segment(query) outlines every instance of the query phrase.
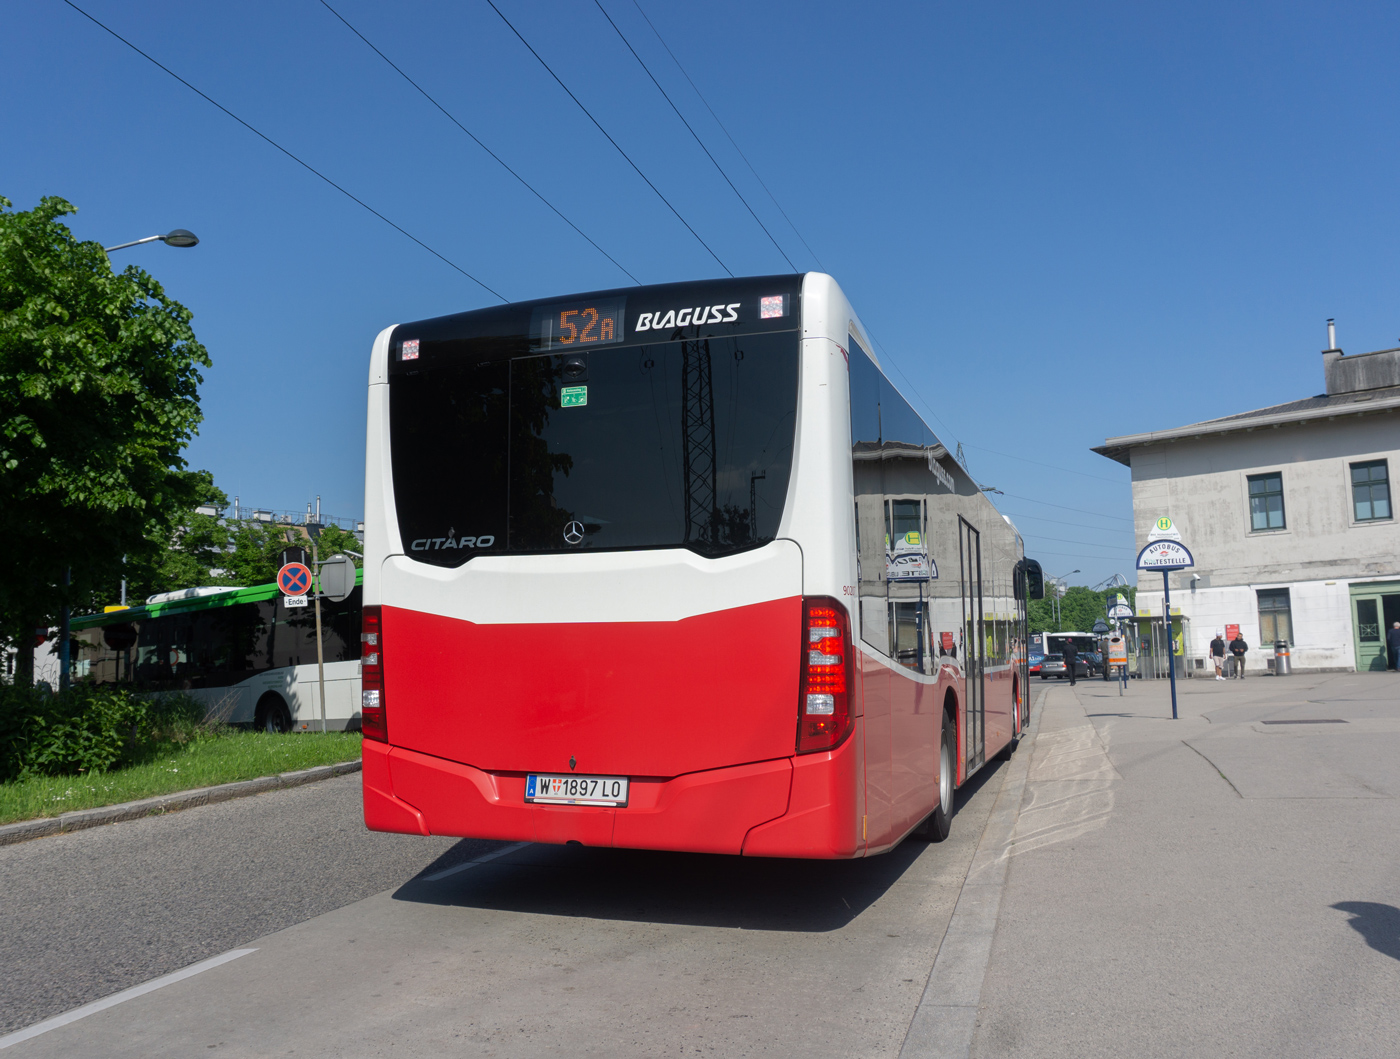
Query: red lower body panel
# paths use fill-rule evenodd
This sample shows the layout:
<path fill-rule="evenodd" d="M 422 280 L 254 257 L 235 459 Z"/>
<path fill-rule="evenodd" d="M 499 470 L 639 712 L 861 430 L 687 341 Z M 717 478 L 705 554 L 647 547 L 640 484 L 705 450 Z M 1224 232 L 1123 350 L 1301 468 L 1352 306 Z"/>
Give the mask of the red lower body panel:
<path fill-rule="evenodd" d="M 584 845 L 769 856 L 829 858 L 857 856 L 855 739 L 828 753 L 760 762 L 685 774 L 669 779 L 633 778 L 627 808 L 538 805 L 524 802 L 525 774 L 492 772 L 368 740 L 363 744 L 365 821 L 371 829 L 409 833 L 553 843 L 576 841 Z"/>

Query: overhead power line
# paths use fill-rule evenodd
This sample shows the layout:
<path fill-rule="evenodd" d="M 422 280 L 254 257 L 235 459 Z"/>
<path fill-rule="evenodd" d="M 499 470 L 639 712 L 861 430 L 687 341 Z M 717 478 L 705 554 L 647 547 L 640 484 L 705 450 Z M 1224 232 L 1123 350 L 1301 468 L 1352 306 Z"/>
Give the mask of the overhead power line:
<path fill-rule="evenodd" d="M 1128 547 L 1089 541 L 1075 540 L 1050 537 L 1022 531 L 1022 536 L 1029 539 L 1055 541 L 1053 542 L 1089 546 L 1127 553 L 1132 550 Z"/>
<path fill-rule="evenodd" d="M 485 0 L 512 32 L 530 52 L 634 170 L 730 277 L 734 274 L 697 232 L 599 122 L 495 4 L 493 0 Z"/>
<path fill-rule="evenodd" d="M 1132 519 L 1119 516 L 1114 516 L 1095 511 L 1051 503 L 1033 498 L 1012 494 L 1008 492 L 1006 496 L 1036 504 L 1047 506 L 1108 519 L 1132 523 Z"/>
<path fill-rule="evenodd" d="M 966 443 L 968 447 L 1018 461 L 1032 464 L 1055 470 L 1120 485 L 1124 483 L 1119 479 L 1113 479 L 1047 463 L 994 450 L 972 443 Z"/>
<path fill-rule="evenodd" d="M 371 206 L 221 104 L 70 0 L 63 0 L 67 5 L 162 70 L 280 152 L 445 263 L 502 301 L 508 301 L 504 296 Z"/>
<path fill-rule="evenodd" d="M 1001 508 L 1002 514 L 1020 518 L 1026 518 L 1036 521 L 1081 528 L 1087 528 L 1116 533 L 1133 533 L 1132 527 L 1108 527 L 1078 522 L 1071 522 L 1034 515 L 1028 513 L 1011 511 Z"/>
<path fill-rule="evenodd" d="M 638 0 L 633 0 L 634 5 L 696 94 L 765 192 L 798 238 L 823 272 L 828 271 L 816 253 L 812 249 L 761 177 L 708 102 L 686 70 L 640 5 Z"/>
<path fill-rule="evenodd" d="M 799 270 L 735 185 L 693 128 L 625 36 L 599 0 L 594 0 L 595 4 L 663 97 L 750 214 L 794 272 Z"/>
<path fill-rule="evenodd" d="M 343 16 L 325 0 L 320 0 L 323 6 L 445 116 L 494 160 L 570 227 L 635 283 L 641 284 L 637 278 L 565 215 L 498 155 L 487 146 L 459 120 Z"/>
<path fill-rule="evenodd" d="M 1097 555 L 1089 555 L 1081 553 L 1068 553 L 1049 551 L 1038 549 L 1033 549 L 1034 553 L 1033 557 L 1038 556 L 1051 555 L 1064 558 L 1063 557 L 1093 560 L 1104 562 L 1111 562 L 1116 561 L 1111 556 Z"/>

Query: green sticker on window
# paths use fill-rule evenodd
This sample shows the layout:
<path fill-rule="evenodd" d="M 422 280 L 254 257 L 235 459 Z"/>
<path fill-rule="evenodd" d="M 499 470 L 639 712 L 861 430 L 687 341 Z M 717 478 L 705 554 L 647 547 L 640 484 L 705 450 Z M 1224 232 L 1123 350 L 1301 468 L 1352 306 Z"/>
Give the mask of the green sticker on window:
<path fill-rule="evenodd" d="M 586 406 L 588 402 L 587 395 L 587 386 L 566 386 L 561 389 L 561 408 Z"/>

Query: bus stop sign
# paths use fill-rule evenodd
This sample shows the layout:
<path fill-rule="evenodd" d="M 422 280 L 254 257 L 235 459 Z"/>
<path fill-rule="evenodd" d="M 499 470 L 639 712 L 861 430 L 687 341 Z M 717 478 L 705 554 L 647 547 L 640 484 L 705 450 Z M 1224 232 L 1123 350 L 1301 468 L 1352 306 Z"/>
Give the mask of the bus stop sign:
<path fill-rule="evenodd" d="M 1194 566 L 1194 560 L 1188 549 L 1180 542 L 1169 540 L 1159 540 L 1150 543 L 1139 552 L 1135 568 L 1142 570 L 1159 570 L 1163 572 L 1188 568 Z"/>
<path fill-rule="evenodd" d="M 298 562 L 289 562 L 280 569 L 277 576 L 277 584 L 280 590 L 287 596 L 304 596 L 309 592 L 312 582 L 312 575 L 310 570 L 305 564 Z"/>

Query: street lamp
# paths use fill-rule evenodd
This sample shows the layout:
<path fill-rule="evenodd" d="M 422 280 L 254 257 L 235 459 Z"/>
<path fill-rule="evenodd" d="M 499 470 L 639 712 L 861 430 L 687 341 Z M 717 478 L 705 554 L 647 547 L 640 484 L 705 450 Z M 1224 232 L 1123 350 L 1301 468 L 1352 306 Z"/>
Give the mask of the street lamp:
<path fill-rule="evenodd" d="M 200 239 L 193 233 L 184 229 L 175 229 L 165 234 L 149 236 L 135 241 L 104 248 L 107 253 L 122 249 L 155 241 L 161 241 L 170 246 L 179 247 L 192 247 L 198 245 Z"/>
<path fill-rule="evenodd" d="M 1056 585 L 1056 590 L 1054 594 L 1054 609 L 1057 632 L 1061 631 L 1060 627 L 1061 623 L 1060 600 L 1067 587 L 1063 583 L 1065 578 L 1082 571 L 1076 569 L 1065 574 L 1049 578 L 1050 582 Z"/>

